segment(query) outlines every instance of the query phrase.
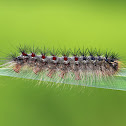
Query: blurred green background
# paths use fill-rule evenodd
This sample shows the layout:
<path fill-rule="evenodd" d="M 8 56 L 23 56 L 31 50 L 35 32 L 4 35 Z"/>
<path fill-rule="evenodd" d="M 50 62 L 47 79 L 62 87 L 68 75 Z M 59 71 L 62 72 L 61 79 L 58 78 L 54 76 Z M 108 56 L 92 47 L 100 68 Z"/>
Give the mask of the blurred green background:
<path fill-rule="evenodd" d="M 35 1 L 27 0 L 0 0 L 0 51 L 4 52 L 0 57 L 4 57 L 6 53 L 16 50 L 16 46 L 20 44 L 24 44 L 41 46 L 45 45 L 49 47 L 70 47 L 72 48 L 86 46 L 112 50 L 119 53 L 122 61 L 125 61 L 126 47 L 126 1 L 104 0 L 56 0 Z M 68 85 L 66 84 L 56 84 L 43 82 L 38 86 L 38 81 L 13 78 L 9 77 L 4 77 L 0 76 L 0 126 L 70 126 L 86 126 L 90 125 L 103 126 L 125 126 L 126 110 L 126 92 L 122 91 L 118 91 L 85 87 Z"/>

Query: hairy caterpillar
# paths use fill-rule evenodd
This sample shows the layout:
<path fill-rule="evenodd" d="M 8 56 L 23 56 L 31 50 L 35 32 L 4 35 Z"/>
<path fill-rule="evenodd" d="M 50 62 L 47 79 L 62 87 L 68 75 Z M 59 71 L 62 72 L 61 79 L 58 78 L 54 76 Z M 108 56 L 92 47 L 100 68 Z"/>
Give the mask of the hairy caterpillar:
<path fill-rule="evenodd" d="M 123 72 L 120 69 L 120 65 L 118 53 L 111 52 L 109 51 L 104 51 L 106 52 L 99 50 L 90 48 L 90 49 L 86 48 L 80 49 L 73 49 L 75 50 L 70 49 L 66 50 L 67 49 L 54 49 L 56 48 L 49 49 L 44 47 L 42 48 L 38 48 L 23 46 L 18 47 L 20 53 L 16 54 L 17 53 L 10 54 L 11 61 L 5 64 L 1 65 L 1 67 L 5 67 L 0 69 L 0 75 L 17 77 L 24 78 L 40 80 L 45 81 L 51 81 L 59 83 L 77 84 L 82 85 L 100 87 L 106 87 L 106 86 L 111 88 L 111 85 L 108 85 L 108 82 L 112 81 L 115 85 L 115 81 L 117 83 L 118 77 L 120 76 L 119 71 Z"/>

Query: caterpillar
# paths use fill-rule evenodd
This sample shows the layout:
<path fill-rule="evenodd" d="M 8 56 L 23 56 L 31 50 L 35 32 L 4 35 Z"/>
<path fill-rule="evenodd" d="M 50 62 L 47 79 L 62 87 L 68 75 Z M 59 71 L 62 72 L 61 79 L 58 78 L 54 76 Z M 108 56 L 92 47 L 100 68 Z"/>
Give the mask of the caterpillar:
<path fill-rule="evenodd" d="M 39 48 L 24 46 L 19 45 L 18 49 L 18 53 L 13 53 L 9 54 L 10 62 L 1 65 L 0 71 L 0 75 L 18 77 L 22 78 L 35 79 L 43 81 L 50 81 L 59 83 L 63 83 L 76 84 L 90 86 L 98 85 L 102 83 L 101 87 L 106 87 L 103 83 L 111 80 L 115 80 L 115 77 L 120 75 L 118 73 L 123 70 L 120 70 L 120 64 L 119 57 L 118 53 L 113 52 L 109 51 L 102 51 L 99 49 L 94 48 L 94 49 L 90 48 L 74 49 L 65 49 L 59 48 L 61 49 L 55 49 L 54 47 L 51 49 L 45 47 Z"/>

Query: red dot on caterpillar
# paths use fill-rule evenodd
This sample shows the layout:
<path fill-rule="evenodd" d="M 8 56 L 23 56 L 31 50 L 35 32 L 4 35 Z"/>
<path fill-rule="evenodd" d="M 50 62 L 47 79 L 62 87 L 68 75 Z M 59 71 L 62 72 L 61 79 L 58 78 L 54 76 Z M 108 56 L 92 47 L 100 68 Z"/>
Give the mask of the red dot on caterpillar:
<path fill-rule="evenodd" d="M 27 54 L 23 52 L 22 53 L 23 56 L 27 56 Z"/>
<path fill-rule="evenodd" d="M 78 61 L 78 57 L 73 58 L 76 60 L 74 61 Z"/>
<path fill-rule="evenodd" d="M 44 55 L 42 55 L 42 59 L 45 59 L 47 57 Z"/>
<path fill-rule="evenodd" d="M 64 55 L 64 60 L 67 61 L 69 59 L 65 56 Z"/>
<path fill-rule="evenodd" d="M 57 60 L 56 56 L 53 55 L 53 59 L 52 57 L 53 60 Z"/>
<path fill-rule="evenodd" d="M 32 52 L 31 57 L 35 57 L 35 53 L 33 53 Z"/>

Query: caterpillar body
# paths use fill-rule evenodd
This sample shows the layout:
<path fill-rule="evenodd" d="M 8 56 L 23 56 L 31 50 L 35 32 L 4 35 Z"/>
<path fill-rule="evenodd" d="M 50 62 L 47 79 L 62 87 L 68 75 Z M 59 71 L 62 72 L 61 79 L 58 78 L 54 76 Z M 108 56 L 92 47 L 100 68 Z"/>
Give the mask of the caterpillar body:
<path fill-rule="evenodd" d="M 21 69 L 23 66 L 27 66 L 32 68 L 34 73 L 37 74 L 39 73 L 37 72 L 41 72 L 45 70 L 48 70 L 49 72 L 47 75 L 47 76 L 52 78 L 53 74 L 58 71 L 62 73 L 60 75 L 62 79 L 68 72 L 73 72 L 75 75 L 75 80 L 79 80 L 81 79 L 80 74 L 83 73 L 87 73 L 94 72 L 98 75 L 103 75 L 103 76 L 107 75 L 110 76 L 115 74 L 118 70 L 119 64 L 118 66 L 118 61 L 114 59 L 100 56 L 96 57 L 92 56 L 86 56 L 88 57 L 82 56 L 76 56 L 76 55 L 72 57 L 68 57 L 65 55 L 61 57 L 58 57 L 54 55 L 50 56 L 46 56 L 45 54 L 39 55 L 34 54 L 36 53 L 29 54 L 25 54 L 27 53 L 22 52 L 22 54 L 16 58 L 13 59 L 15 62 L 16 63 L 13 69 L 15 72 L 19 73 Z"/>
<path fill-rule="evenodd" d="M 25 46 L 20 46 L 18 55 L 14 54 L 16 53 L 11 53 L 10 58 L 11 56 L 11 61 L 7 63 L 2 65 L 3 66 L 7 68 L 5 69 L 1 68 L 0 73 L 0 75 L 10 76 L 17 77 L 32 79 L 35 79 L 45 81 L 51 81 L 59 83 L 77 84 L 82 85 L 89 86 L 93 86 L 100 85 L 100 87 L 110 86 L 111 87 L 112 86 L 107 84 L 106 85 L 106 81 L 111 80 L 115 83 L 113 80 L 115 80 L 115 77 L 120 76 L 119 72 L 123 70 L 120 70 L 120 65 L 118 53 L 107 51 L 102 51 L 95 49 L 87 49 L 89 48 L 83 49 L 73 49 L 75 50 L 70 49 L 66 50 L 67 49 L 49 49 L 44 47 L 43 49 L 27 47 Z M 105 83 L 104 85 L 103 83 L 104 81 Z M 103 85 L 101 85 L 102 82 Z"/>

